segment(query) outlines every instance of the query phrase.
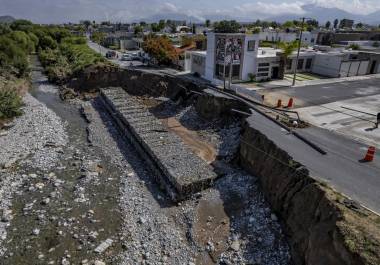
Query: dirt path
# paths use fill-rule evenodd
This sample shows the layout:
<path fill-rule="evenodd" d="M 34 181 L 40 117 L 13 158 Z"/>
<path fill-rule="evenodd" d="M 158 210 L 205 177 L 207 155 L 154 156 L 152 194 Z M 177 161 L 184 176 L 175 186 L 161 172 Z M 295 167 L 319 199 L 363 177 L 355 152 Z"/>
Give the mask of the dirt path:
<path fill-rule="evenodd" d="M 188 146 L 193 152 L 204 160 L 208 163 L 212 163 L 216 157 L 216 151 L 214 147 L 209 143 L 202 141 L 197 133 L 197 132 L 189 130 L 180 124 L 181 123 L 174 118 L 176 117 L 172 117 L 165 119 L 161 119 L 161 122 L 171 131 L 177 134 Z"/>

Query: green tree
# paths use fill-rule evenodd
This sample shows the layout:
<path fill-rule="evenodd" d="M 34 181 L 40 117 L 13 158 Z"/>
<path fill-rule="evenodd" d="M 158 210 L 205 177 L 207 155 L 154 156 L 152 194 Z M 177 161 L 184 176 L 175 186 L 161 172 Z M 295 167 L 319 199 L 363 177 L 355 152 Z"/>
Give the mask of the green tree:
<path fill-rule="evenodd" d="M 43 49 L 48 49 L 46 48 L 55 49 L 58 47 L 57 41 L 54 40 L 51 36 L 45 35 L 39 39 L 39 46 Z"/>
<path fill-rule="evenodd" d="M 33 23 L 27 20 L 21 19 L 19 20 L 17 20 L 12 23 L 11 22 L 10 28 L 15 31 L 28 31 L 32 30 L 33 27 Z"/>
<path fill-rule="evenodd" d="M 22 31 L 14 31 L 9 34 L 9 35 L 17 44 L 21 49 L 27 53 L 27 54 L 32 52 L 35 50 L 35 46 L 33 41 L 30 39 L 29 35 Z"/>
<path fill-rule="evenodd" d="M 95 32 L 91 35 L 91 39 L 95 42 L 99 44 L 102 44 L 105 38 L 106 34 L 102 32 Z"/>
<path fill-rule="evenodd" d="M 325 28 L 328 29 L 331 27 L 331 22 L 329 21 L 327 21 L 325 25 Z"/>
<path fill-rule="evenodd" d="M 154 32 L 159 32 L 160 30 L 160 28 L 158 24 L 157 23 L 153 23 L 149 26 L 151 26 L 151 30 Z"/>
<path fill-rule="evenodd" d="M 336 19 L 334 21 L 333 27 L 334 25 L 334 29 L 337 29 L 338 27 L 339 21 L 340 20 Z"/>
<path fill-rule="evenodd" d="M 139 25 L 136 25 L 134 28 L 134 34 L 137 35 L 138 35 L 143 32 L 143 27 Z"/>
<path fill-rule="evenodd" d="M 307 20 L 306 23 L 308 32 L 309 31 L 310 31 L 314 29 L 318 28 L 319 24 L 319 22 L 317 20 L 313 19 L 309 20 Z"/>
<path fill-rule="evenodd" d="M 160 20 L 158 24 L 159 30 L 160 31 L 161 31 L 165 28 L 166 24 L 165 20 Z"/>
<path fill-rule="evenodd" d="M 282 27 L 286 29 L 290 28 L 294 28 L 296 26 L 294 22 L 295 21 L 286 21 L 286 22 L 282 24 Z"/>
<path fill-rule="evenodd" d="M 240 24 L 234 20 L 226 21 L 228 20 L 222 20 L 224 21 L 216 22 L 215 21 L 214 26 L 215 32 L 220 33 L 238 33 L 240 29 Z"/>
<path fill-rule="evenodd" d="M 362 22 L 360 22 L 356 24 L 356 28 L 361 29 L 365 26 L 364 25 Z"/>
<path fill-rule="evenodd" d="M 208 19 L 206 19 L 205 24 L 206 27 L 209 28 L 211 24 L 211 21 Z"/>
<path fill-rule="evenodd" d="M 286 67 L 288 63 L 288 59 L 291 54 L 296 50 L 298 46 L 298 42 L 296 40 L 292 42 L 280 42 L 278 46 L 280 47 L 282 51 L 281 55 L 284 66 L 285 67 Z"/>
<path fill-rule="evenodd" d="M 91 21 L 89 20 L 85 20 L 84 19 L 83 24 L 88 31 L 89 26 L 91 25 Z"/>

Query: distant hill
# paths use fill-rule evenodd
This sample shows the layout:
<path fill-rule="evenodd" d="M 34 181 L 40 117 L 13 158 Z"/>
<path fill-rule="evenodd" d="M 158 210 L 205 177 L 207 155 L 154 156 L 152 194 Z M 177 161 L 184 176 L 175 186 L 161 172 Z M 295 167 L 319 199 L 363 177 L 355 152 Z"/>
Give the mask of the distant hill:
<path fill-rule="evenodd" d="M 380 11 L 375 12 L 367 15 L 354 14 L 337 8 L 329 8 L 323 7 L 313 4 L 308 4 L 301 6 L 305 13 L 301 15 L 296 15 L 289 12 L 289 14 L 283 14 L 278 16 L 267 18 L 268 20 L 272 20 L 280 22 L 285 22 L 283 21 L 298 19 L 303 16 L 313 18 L 317 20 L 321 23 L 325 23 L 327 21 L 333 22 L 336 18 L 340 20 L 345 18 L 349 19 L 353 19 L 356 23 L 361 22 L 376 25 L 380 22 Z"/>
<path fill-rule="evenodd" d="M 206 19 L 210 19 L 212 21 L 225 20 L 236 20 L 240 22 L 252 22 L 258 19 L 271 21 L 284 22 L 290 20 L 299 20 L 302 16 L 318 20 L 322 25 L 327 21 L 333 22 L 336 19 L 340 20 L 345 18 L 349 19 L 353 19 L 356 23 L 360 22 L 375 25 L 380 25 L 380 10 L 374 12 L 367 15 L 354 14 L 338 8 L 329 8 L 323 7 L 317 4 L 306 4 L 302 6 L 303 14 L 296 14 L 291 11 L 275 16 L 269 16 L 265 13 L 261 13 L 258 9 L 256 14 L 249 17 L 240 16 L 238 12 L 235 14 L 221 14 L 215 13 L 203 14 L 203 18 L 186 14 L 182 12 L 163 12 L 157 13 L 152 16 L 141 19 L 147 22 L 156 22 L 161 19 L 184 20 L 197 23 L 202 22 Z"/>
<path fill-rule="evenodd" d="M 16 20 L 14 17 L 10 16 L 0 16 L 0 23 L 11 23 Z"/>

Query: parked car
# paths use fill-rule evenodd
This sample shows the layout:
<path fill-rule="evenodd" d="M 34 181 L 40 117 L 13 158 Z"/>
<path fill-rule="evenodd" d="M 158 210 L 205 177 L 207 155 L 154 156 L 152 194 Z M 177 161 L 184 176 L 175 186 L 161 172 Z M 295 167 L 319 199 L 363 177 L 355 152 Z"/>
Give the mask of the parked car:
<path fill-rule="evenodd" d="M 106 58 L 112 59 L 113 58 L 117 58 L 117 54 L 116 51 L 107 51 L 106 56 Z"/>
<path fill-rule="evenodd" d="M 133 61 L 134 60 L 132 56 L 129 54 L 125 54 L 121 57 L 121 61 Z"/>

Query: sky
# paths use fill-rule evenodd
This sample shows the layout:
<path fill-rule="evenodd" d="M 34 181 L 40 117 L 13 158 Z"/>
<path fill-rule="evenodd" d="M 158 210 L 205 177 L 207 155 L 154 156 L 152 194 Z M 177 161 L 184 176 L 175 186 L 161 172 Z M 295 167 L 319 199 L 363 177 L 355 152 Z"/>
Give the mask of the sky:
<path fill-rule="evenodd" d="M 251 20 L 273 17 L 284 14 L 293 14 L 298 16 L 305 13 L 303 6 L 306 4 L 313 4 L 322 7 L 333 7 L 342 9 L 351 13 L 365 15 L 375 11 L 380 10 L 380 0 L 298 0 L 294 1 L 290 0 L 178 0 L 64 0 L 0 0 L 0 15 L 11 15 L 17 18 L 24 18 L 29 19 L 36 23 L 51 23 L 76 22 L 87 19 L 99 21 L 104 20 L 126 22 L 139 21 L 145 18 L 149 18 L 161 14 L 181 14 L 193 17 L 203 21 L 204 19 L 216 17 L 245 19 L 252 18 Z"/>

